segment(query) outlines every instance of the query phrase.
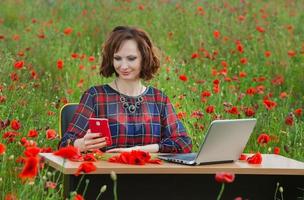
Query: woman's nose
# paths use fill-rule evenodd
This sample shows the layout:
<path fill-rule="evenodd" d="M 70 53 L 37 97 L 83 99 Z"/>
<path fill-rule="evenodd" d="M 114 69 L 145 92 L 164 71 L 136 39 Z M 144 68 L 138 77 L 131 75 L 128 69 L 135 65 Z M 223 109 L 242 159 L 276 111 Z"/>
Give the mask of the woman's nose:
<path fill-rule="evenodd" d="M 121 69 L 127 69 L 128 67 L 128 63 L 126 61 L 122 61 L 121 64 Z"/>

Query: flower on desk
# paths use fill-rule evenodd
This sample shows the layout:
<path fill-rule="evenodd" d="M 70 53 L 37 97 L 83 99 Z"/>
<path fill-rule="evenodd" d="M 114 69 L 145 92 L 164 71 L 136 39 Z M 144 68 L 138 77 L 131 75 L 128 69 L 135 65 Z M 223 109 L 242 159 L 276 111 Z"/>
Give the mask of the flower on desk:
<path fill-rule="evenodd" d="M 85 162 L 81 164 L 78 168 L 75 174 L 75 176 L 78 176 L 81 172 L 88 173 L 96 170 L 96 165 L 95 167 L 94 163 L 90 162 Z"/>
<path fill-rule="evenodd" d="M 161 160 L 157 159 L 151 159 L 151 155 L 147 152 L 146 152 L 139 150 L 133 150 L 130 152 L 123 152 L 118 155 L 111 157 L 107 160 L 110 162 L 121 163 L 125 164 L 138 165 L 143 165 L 147 163 L 160 164 L 161 164 Z"/>
<path fill-rule="evenodd" d="M 239 160 L 247 160 L 247 156 L 245 154 L 241 154 L 239 158 Z"/>
<path fill-rule="evenodd" d="M 259 152 L 250 157 L 247 157 L 247 155 L 243 154 L 240 155 L 239 160 L 242 161 L 246 161 L 250 164 L 261 164 L 262 162 L 262 156 Z"/>
<path fill-rule="evenodd" d="M 63 147 L 53 153 L 53 154 L 61 157 L 64 158 L 74 161 L 83 161 L 83 158 L 82 157 L 79 149 L 73 146 L 66 146 L 68 147 Z"/>
<path fill-rule="evenodd" d="M 250 164 L 261 164 L 262 162 L 262 156 L 259 152 L 257 153 L 252 156 L 247 158 L 247 162 Z"/>

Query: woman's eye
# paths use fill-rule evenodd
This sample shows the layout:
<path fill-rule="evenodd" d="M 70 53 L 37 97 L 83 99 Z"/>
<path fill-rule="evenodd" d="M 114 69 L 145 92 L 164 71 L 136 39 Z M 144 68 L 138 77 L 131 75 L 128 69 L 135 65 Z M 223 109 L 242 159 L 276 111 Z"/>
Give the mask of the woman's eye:
<path fill-rule="evenodd" d="M 113 57 L 115 58 L 113 59 L 118 61 L 122 59 L 119 57 Z"/>
<path fill-rule="evenodd" d="M 129 57 L 128 60 L 132 61 L 136 60 L 136 57 Z"/>

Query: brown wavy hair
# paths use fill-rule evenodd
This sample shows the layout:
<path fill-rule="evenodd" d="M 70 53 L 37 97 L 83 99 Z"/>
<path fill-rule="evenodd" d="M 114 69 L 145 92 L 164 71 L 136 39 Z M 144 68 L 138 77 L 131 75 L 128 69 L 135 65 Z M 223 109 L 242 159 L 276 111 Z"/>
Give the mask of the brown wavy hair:
<path fill-rule="evenodd" d="M 126 40 L 134 40 L 137 42 L 138 48 L 142 56 L 141 65 L 142 68 L 140 74 L 140 78 L 147 80 L 151 80 L 157 72 L 160 67 L 160 61 L 157 55 L 158 54 L 158 50 L 153 44 L 148 34 L 143 30 L 135 27 L 119 26 L 114 28 L 107 39 L 103 45 L 102 52 L 102 62 L 100 68 L 100 75 L 106 77 L 110 77 L 114 73 L 118 76 L 114 68 L 113 61 L 114 54 L 119 50 L 122 43 Z"/>

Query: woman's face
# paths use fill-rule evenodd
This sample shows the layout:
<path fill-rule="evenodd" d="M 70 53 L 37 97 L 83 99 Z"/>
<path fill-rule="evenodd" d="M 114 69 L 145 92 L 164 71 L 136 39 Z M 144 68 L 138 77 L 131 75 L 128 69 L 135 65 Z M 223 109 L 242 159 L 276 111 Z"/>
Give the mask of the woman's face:
<path fill-rule="evenodd" d="M 119 78 L 127 80 L 138 80 L 140 75 L 141 69 L 141 63 L 142 57 L 140 52 L 137 46 L 137 44 L 135 40 L 131 39 L 132 40 L 127 40 L 122 43 L 119 50 L 115 53 L 114 52 L 113 61 L 114 67 L 119 77 Z"/>

